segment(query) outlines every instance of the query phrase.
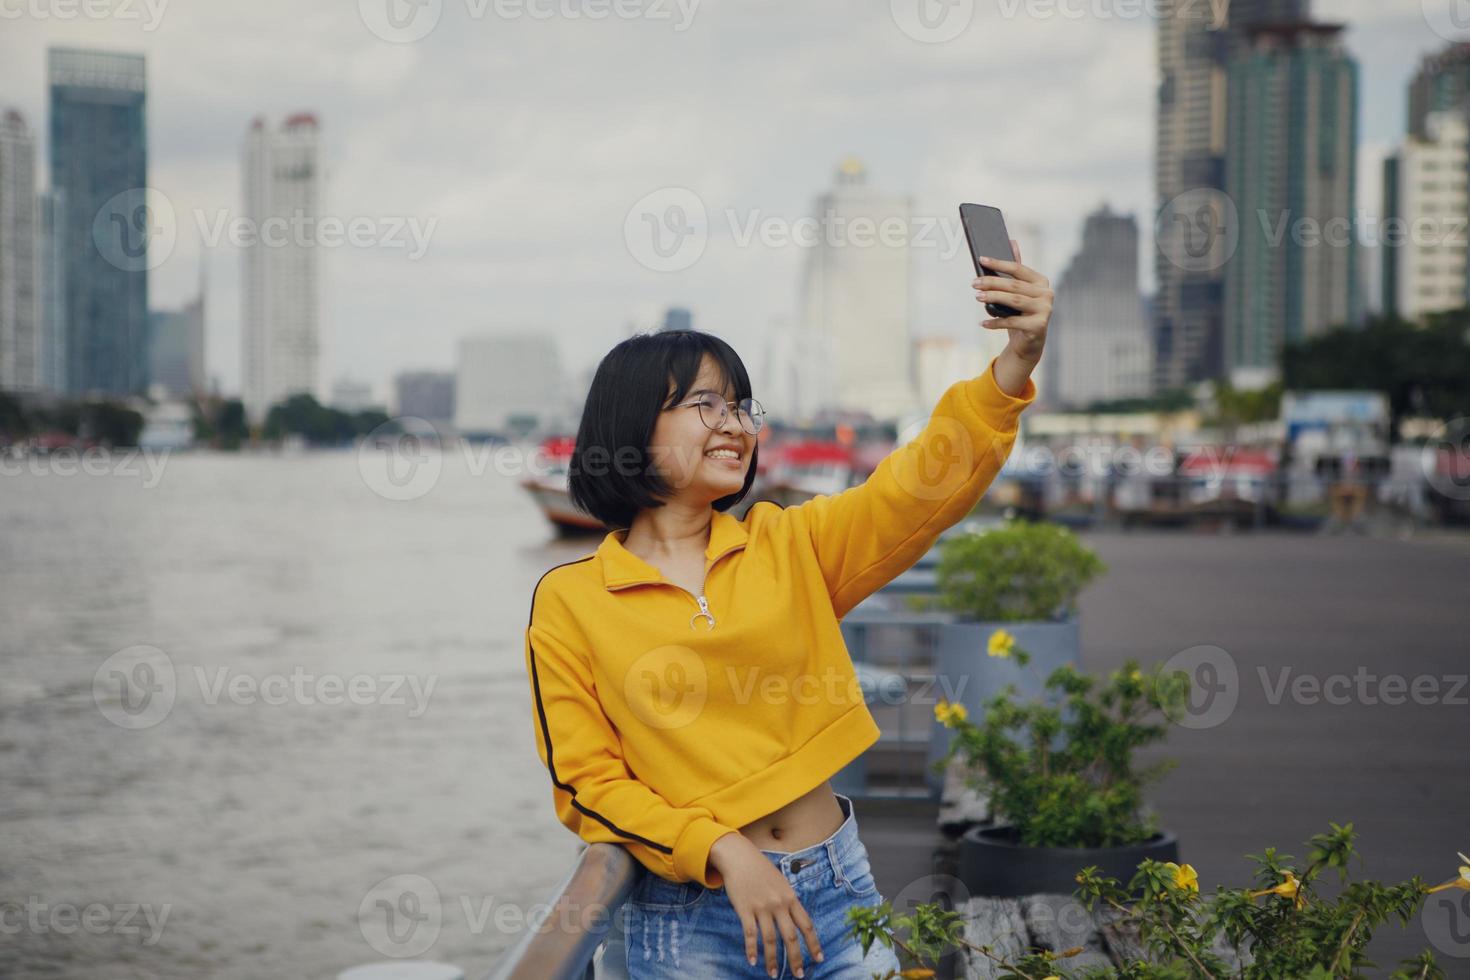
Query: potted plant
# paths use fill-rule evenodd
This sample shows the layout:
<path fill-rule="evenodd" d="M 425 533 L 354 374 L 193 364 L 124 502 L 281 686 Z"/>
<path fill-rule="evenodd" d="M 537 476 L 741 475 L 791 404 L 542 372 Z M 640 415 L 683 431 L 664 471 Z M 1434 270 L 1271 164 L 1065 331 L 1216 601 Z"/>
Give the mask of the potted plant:
<path fill-rule="evenodd" d="M 1013 683 L 989 700 L 977 724 L 963 705 L 943 701 L 935 708 L 936 721 L 954 731 L 953 744 L 935 766 L 945 766 L 954 755 L 963 756 L 968 784 L 987 795 L 995 824 L 970 827 L 960 840 L 960 878 L 972 894 L 1002 897 L 1071 892 L 1078 869 L 1091 865 L 1125 880 L 1141 860 L 1177 861 L 1178 847 L 1174 834 L 1160 830 L 1144 805 L 1143 788 L 1173 766 L 1172 760 L 1141 768 L 1134 760 L 1136 750 L 1165 738 L 1168 714 L 1184 707 L 1190 682 L 1185 674 L 1156 667 L 1147 674 L 1133 660 L 1102 681 L 1064 663 L 1043 679 L 1044 696 L 1025 700 Z M 1003 629 L 989 640 L 988 649 L 1025 668 L 1033 658 Z"/>
<path fill-rule="evenodd" d="M 936 595 L 910 597 L 910 606 L 921 611 L 940 610 L 954 614 L 954 619 L 937 627 L 936 670 L 937 689 L 951 702 L 962 705 L 973 715 L 982 712 L 985 701 L 1008 684 L 1015 683 L 1028 695 L 1041 694 L 1040 678 L 1017 678 L 1009 663 L 999 661 L 989 641 L 1001 628 L 1035 659 L 1040 676 L 1064 664 L 1080 664 L 1080 624 L 1075 601 L 1083 588 L 1107 566 L 1068 529 L 1051 523 L 1016 520 L 983 532 L 955 534 L 942 542 L 936 570 Z M 936 793 L 942 784 L 942 773 L 934 767 L 947 748 L 949 737 L 937 720 L 931 732 L 927 757 L 930 786 Z"/>

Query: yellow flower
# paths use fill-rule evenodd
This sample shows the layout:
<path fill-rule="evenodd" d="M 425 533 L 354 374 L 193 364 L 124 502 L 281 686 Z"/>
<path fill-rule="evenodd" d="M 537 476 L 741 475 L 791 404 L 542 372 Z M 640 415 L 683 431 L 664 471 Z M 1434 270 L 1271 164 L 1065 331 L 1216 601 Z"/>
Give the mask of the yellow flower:
<path fill-rule="evenodd" d="M 1458 877 L 1437 886 L 1428 889 L 1426 893 L 1431 894 L 1452 888 L 1470 891 L 1470 858 L 1461 852 L 1457 852 L 1458 856 L 1467 863 L 1460 866 Z"/>
<path fill-rule="evenodd" d="M 963 704 L 941 701 L 936 703 L 934 711 L 936 719 L 947 727 L 955 727 L 956 722 L 963 722 L 968 718 L 967 710 Z"/>
<path fill-rule="evenodd" d="M 1142 682 L 1142 673 L 1137 669 L 1130 670 L 1129 679 L 1135 682 Z"/>
<path fill-rule="evenodd" d="M 1287 871 L 1283 882 L 1271 888 L 1249 892 L 1247 896 L 1252 899 L 1270 894 L 1292 899 L 1296 907 L 1301 908 L 1305 903 L 1305 896 L 1300 894 L 1300 883 L 1292 872 Z"/>
<path fill-rule="evenodd" d="M 1164 866 L 1173 872 L 1174 886 L 1180 889 L 1195 892 L 1199 891 L 1197 871 L 1189 864 L 1178 865 L 1172 862 L 1167 862 Z"/>
<path fill-rule="evenodd" d="M 1015 641 L 1014 636 L 1002 628 L 991 635 L 988 645 L 988 656 L 1002 658 L 1010 657 Z"/>

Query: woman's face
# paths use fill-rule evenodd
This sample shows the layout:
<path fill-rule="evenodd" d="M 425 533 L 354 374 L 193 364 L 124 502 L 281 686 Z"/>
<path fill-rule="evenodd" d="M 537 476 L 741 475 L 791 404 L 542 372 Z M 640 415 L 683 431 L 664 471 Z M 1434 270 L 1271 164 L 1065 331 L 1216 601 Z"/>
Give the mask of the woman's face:
<path fill-rule="evenodd" d="M 679 497 L 706 504 L 740 491 L 743 486 L 756 439 L 740 425 L 733 407 L 727 404 L 726 418 L 718 429 L 709 429 L 701 418 L 701 410 L 695 403 L 703 391 L 716 391 L 725 402 L 736 401 L 733 386 L 722 384 L 716 362 L 706 353 L 695 381 L 678 406 L 660 412 L 649 446 L 654 465 Z M 671 381 L 664 397 L 666 402 L 673 396 L 674 387 Z M 731 449 L 738 455 L 730 458 Z"/>

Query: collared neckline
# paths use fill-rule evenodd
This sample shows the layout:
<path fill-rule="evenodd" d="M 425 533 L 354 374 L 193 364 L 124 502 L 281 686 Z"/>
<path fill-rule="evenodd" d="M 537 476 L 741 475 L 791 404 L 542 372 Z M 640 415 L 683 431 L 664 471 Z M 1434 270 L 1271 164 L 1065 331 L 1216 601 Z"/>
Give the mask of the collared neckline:
<path fill-rule="evenodd" d="M 627 530 L 613 530 L 606 535 L 596 551 L 603 573 L 605 589 L 614 589 L 631 585 L 668 581 L 659 570 L 627 549 L 623 542 Z M 713 562 L 729 552 L 745 546 L 748 535 L 744 523 L 727 512 L 712 510 L 710 533 L 705 553 L 707 570 Z"/>

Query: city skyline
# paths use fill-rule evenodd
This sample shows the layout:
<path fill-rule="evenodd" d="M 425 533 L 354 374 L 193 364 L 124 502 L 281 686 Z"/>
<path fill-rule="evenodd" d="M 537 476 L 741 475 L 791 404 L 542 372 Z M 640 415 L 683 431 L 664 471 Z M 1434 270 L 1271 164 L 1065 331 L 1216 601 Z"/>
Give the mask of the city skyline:
<path fill-rule="evenodd" d="M 803 255 L 797 247 L 736 246 L 730 231 L 755 217 L 801 220 L 838 160 L 852 152 L 866 162 L 878 187 L 915 198 L 915 214 L 948 222 L 958 200 L 994 201 L 1015 221 L 1035 221 L 1049 243 L 1044 272 L 1056 281 L 1079 241 L 1084 213 L 1103 200 L 1139 219 L 1143 249 L 1152 249 L 1153 21 L 1004 18 L 983 10 L 955 41 L 926 45 L 905 34 L 885 11 L 858 26 L 872 51 L 809 46 L 799 67 L 780 62 L 781 38 L 720 38 L 722 57 L 750 69 L 733 103 L 714 98 L 731 80 L 696 71 L 680 93 L 636 85 L 637 100 L 573 84 L 594 68 L 614 65 L 613 77 L 636 82 L 646 73 L 630 60 L 645 50 L 693 67 L 740 11 L 704 10 L 682 34 L 666 24 L 467 23 L 457 32 L 449 20 L 417 44 L 385 44 L 353 16 L 291 17 L 299 32 L 277 51 L 264 42 L 217 40 L 270 17 L 268 4 L 257 13 L 171 10 L 152 33 L 123 25 L 24 20 L 12 24 L 16 54 L 0 71 L 9 99 L 39 133 L 40 63 L 47 45 L 95 46 L 149 54 L 150 184 L 168 196 L 179 222 L 172 253 L 151 272 L 154 307 L 178 307 L 190 300 L 203 254 L 211 285 L 207 372 L 229 392 L 240 391 L 239 249 L 200 244 L 220 215 L 239 216 L 238 133 L 250 118 L 313 110 L 322 116 L 326 214 L 437 219 L 434 234 L 417 262 L 386 247 L 325 253 L 322 376 L 366 379 L 383 402 L 394 374 L 415 369 L 452 369 L 454 345 L 465 335 L 551 328 L 573 372 L 620 339 L 629 323 L 653 325 L 666 305 L 692 308 L 702 327 L 728 337 L 755 370 L 773 321 L 794 313 Z M 1368 3 L 1314 3 L 1313 18 L 1348 23 L 1347 46 L 1363 63 L 1361 174 L 1377 173 L 1377 160 L 1403 137 L 1406 84 L 1423 55 L 1443 43 L 1414 11 L 1390 15 Z M 662 272 L 639 265 L 622 239 L 622 220 L 641 196 L 665 187 L 693 187 L 711 215 L 705 256 L 685 271 Z M 977 317 L 967 290 L 968 256 L 916 252 L 914 336 L 974 337 Z M 982 123 L 955 125 L 971 102 L 982 116 L 986 85 L 1016 77 L 1036 96 L 1032 125 L 996 153 Z M 551 58 L 556 91 L 494 101 L 491 80 L 527 68 L 531 57 Z M 1024 49 L 1042 41 L 1086 86 L 1047 85 L 1047 71 L 1022 66 Z M 729 140 L 752 112 L 768 120 L 774 137 L 758 147 Z M 492 26 L 515 42 L 488 66 L 469 57 Z M 783 10 L 768 29 L 807 37 L 812 14 Z M 694 134 L 685 146 L 644 138 L 664 125 Z M 603 164 L 594 174 L 555 147 L 593 154 Z M 1358 207 L 1377 202 L 1378 181 L 1359 180 Z M 800 67 L 805 80 L 798 93 L 774 96 Z M 759 46 L 780 70 L 741 60 Z M 456 94 L 450 86 L 466 78 L 482 82 Z M 201 119 L 197 99 L 219 106 Z"/>

